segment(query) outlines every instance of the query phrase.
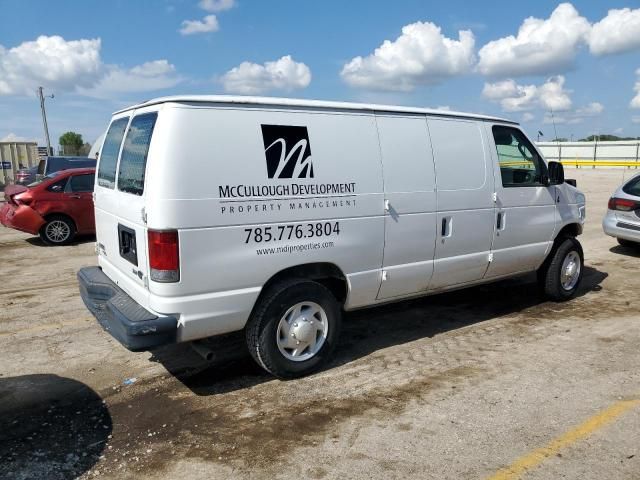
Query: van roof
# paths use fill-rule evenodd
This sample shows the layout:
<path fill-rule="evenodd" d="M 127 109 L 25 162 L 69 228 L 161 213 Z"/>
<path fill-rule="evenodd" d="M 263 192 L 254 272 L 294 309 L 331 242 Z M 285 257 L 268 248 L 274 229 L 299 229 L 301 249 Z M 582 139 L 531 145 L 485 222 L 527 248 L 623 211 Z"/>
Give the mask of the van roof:
<path fill-rule="evenodd" d="M 333 110 L 339 110 L 400 113 L 424 114 L 449 117 L 468 118 L 517 124 L 518 122 L 498 117 L 445 110 L 397 106 L 343 102 L 271 97 L 241 96 L 217 95 L 177 95 L 156 98 L 113 112 L 117 114 L 143 107 L 164 103 L 206 103 L 217 104 L 286 107 L 294 107 Z"/>

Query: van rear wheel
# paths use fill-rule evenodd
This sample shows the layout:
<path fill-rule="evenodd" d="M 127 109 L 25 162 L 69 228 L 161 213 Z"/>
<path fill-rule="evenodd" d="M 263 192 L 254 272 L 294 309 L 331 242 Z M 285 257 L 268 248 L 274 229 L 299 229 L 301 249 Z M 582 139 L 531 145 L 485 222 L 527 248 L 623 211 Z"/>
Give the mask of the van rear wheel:
<path fill-rule="evenodd" d="M 558 242 L 543 265 L 538 272 L 538 279 L 540 286 L 546 295 L 550 298 L 557 301 L 564 301 L 575 297 L 583 276 L 584 268 L 584 260 L 583 251 L 581 245 L 577 239 L 572 237 L 567 237 Z"/>
<path fill-rule="evenodd" d="M 300 377 L 316 371 L 330 356 L 338 339 L 341 322 L 341 307 L 332 293 L 324 286 L 316 282 L 308 280 L 291 280 L 273 286 L 264 294 L 247 325 L 246 336 L 249 351 L 258 364 L 275 376 L 284 379 Z"/>

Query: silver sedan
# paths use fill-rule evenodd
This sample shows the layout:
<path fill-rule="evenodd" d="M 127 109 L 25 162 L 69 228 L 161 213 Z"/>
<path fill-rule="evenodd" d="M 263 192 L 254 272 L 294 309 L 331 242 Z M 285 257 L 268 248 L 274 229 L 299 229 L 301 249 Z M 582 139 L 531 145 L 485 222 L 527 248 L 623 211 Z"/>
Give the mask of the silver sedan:
<path fill-rule="evenodd" d="M 603 220 L 603 229 L 606 234 L 617 238 L 619 243 L 624 246 L 640 246 L 640 173 L 621 185 L 609 200 L 607 212 Z"/>

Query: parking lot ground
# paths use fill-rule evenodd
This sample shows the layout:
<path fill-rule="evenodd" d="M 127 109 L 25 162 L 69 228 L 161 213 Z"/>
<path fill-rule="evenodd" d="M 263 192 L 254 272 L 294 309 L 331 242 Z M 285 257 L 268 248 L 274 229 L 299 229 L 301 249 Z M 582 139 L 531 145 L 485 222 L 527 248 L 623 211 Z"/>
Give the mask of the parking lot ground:
<path fill-rule="evenodd" d="M 96 263 L 92 238 L 66 247 L 48 248 L 31 236 L 0 228 L 0 478 L 129 478 L 144 479 L 311 478 L 556 479 L 640 479 L 640 251 L 623 248 L 602 233 L 600 224 L 610 194 L 631 170 L 566 170 L 587 196 L 587 225 L 580 239 L 585 249 L 586 271 L 579 297 L 563 304 L 548 302 L 537 293 L 533 276 L 348 314 L 336 358 L 325 370 L 308 378 L 283 382 L 267 376 L 244 356 L 206 363 L 187 346 L 181 345 L 150 353 L 129 353 L 100 328 L 80 301 L 74 276 L 79 267 Z"/>

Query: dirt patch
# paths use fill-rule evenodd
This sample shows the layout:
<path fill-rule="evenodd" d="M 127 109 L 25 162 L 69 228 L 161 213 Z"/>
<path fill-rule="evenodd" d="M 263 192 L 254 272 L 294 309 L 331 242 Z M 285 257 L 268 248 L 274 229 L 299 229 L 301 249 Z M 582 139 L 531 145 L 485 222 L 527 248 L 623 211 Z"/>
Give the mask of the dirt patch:
<path fill-rule="evenodd" d="M 186 457 L 227 464 L 240 471 L 266 467 L 286 461 L 286 457 L 301 445 L 318 445 L 340 424 L 351 418 L 366 424 L 401 413 L 408 403 L 443 388 L 452 392 L 450 384 L 459 383 L 483 372 L 479 369 L 461 366 L 416 380 L 391 390 L 381 386 L 363 394 L 348 395 L 338 398 L 296 398 L 294 382 L 275 382 L 270 390 L 276 400 L 261 405 L 249 406 L 242 402 L 230 402 L 224 398 L 208 397 L 203 401 L 194 400 L 192 396 L 175 392 L 175 385 L 150 385 L 141 393 L 110 404 L 109 410 L 114 420 L 114 434 L 105 453 L 105 461 L 101 463 L 100 470 L 104 472 L 115 471 L 123 458 L 132 472 L 156 470 L 160 471 L 177 458 Z M 169 417 L 174 421 L 167 423 Z"/>

